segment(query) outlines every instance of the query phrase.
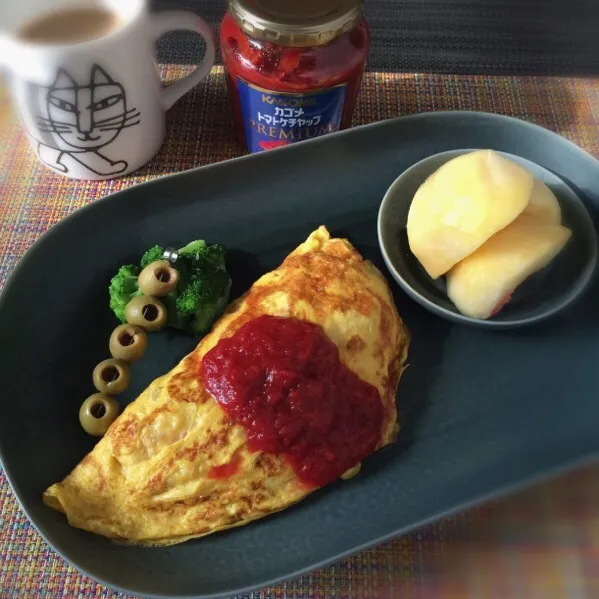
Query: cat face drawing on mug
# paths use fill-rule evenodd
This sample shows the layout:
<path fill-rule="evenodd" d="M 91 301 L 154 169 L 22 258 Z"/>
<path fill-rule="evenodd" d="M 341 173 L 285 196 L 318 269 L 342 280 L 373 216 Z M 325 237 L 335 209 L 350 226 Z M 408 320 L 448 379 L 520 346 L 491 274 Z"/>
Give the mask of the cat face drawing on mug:
<path fill-rule="evenodd" d="M 36 114 L 37 123 L 32 133 L 38 144 L 37 150 L 39 158 L 50 167 L 64 173 L 68 173 L 68 157 L 72 158 L 94 174 L 101 176 L 118 175 L 128 169 L 128 163 L 124 160 L 113 160 L 99 151 L 113 142 L 124 129 L 139 124 L 140 112 L 135 108 L 128 109 L 125 90 L 121 84 L 116 81 L 99 65 L 94 64 L 91 69 L 89 80 L 84 82 L 77 82 L 64 68 L 59 68 L 52 86 L 41 88 L 38 106 L 45 114 Z"/>

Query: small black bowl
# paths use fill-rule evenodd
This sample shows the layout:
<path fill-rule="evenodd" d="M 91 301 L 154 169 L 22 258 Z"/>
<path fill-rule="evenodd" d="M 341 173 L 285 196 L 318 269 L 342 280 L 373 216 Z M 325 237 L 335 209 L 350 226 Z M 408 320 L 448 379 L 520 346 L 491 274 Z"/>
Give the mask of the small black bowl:
<path fill-rule="evenodd" d="M 387 190 L 380 207 L 378 217 L 378 237 L 382 255 L 391 274 L 406 293 L 428 310 L 442 317 L 455 322 L 493 329 L 513 328 L 537 323 L 563 310 L 570 305 L 584 292 L 591 280 L 597 264 L 597 235 L 591 218 L 583 202 L 563 180 L 551 171 L 518 156 L 501 152 L 505 156 L 527 168 L 537 178 L 544 182 L 556 196 L 562 209 L 562 223 L 572 230 L 572 236 L 562 252 L 544 269 L 534 274 L 518 287 L 511 300 L 499 314 L 488 320 L 470 318 L 460 313 L 447 296 L 444 277 L 432 280 L 409 248 L 406 226 L 410 205 L 417 190 L 427 177 L 448 161 L 460 155 L 474 151 L 473 149 L 462 149 L 435 154 L 416 163 L 401 174 Z"/>

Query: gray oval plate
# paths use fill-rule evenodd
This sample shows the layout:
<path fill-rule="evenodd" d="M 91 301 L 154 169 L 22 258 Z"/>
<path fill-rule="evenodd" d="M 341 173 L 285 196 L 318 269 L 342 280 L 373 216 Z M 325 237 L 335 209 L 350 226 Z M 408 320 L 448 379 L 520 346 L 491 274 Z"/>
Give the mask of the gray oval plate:
<path fill-rule="evenodd" d="M 511 300 L 498 315 L 488 320 L 474 319 L 461 314 L 447 296 L 444 276 L 436 280 L 431 279 L 410 250 L 406 229 L 408 213 L 413 198 L 420 185 L 435 171 L 448 161 L 460 155 L 474 151 L 474 149 L 460 149 L 435 154 L 416 163 L 401 174 L 388 189 L 380 206 L 377 227 L 379 242 L 384 260 L 390 273 L 408 295 L 436 315 L 459 323 L 494 329 L 505 329 L 535 324 L 572 306 L 589 285 L 597 266 L 597 235 L 591 218 L 584 204 L 567 184 L 553 172 L 519 156 L 505 152 L 500 153 L 525 167 L 538 179 L 544 182 L 556 195 L 562 209 L 562 223 L 572 230 L 572 236 L 565 248 L 546 268 L 534 274 L 518 287 Z"/>
<path fill-rule="evenodd" d="M 599 380 L 599 288 L 596 280 L 575 308 L 534 327 L 507 332 L 491 332 L 453 324 L 430 314 L 393 284 L 397 306 L 413 335 L 409 364 L 397 394 L 402 428 L 397 444 L 365 460 L 361 474 L 350 481 L 336 483 L 283 512 L 239 529 L 159 550 L 114 545 L 102 538 L 70 527 L 62 515 L 42 505 L 41 493 L 50 483 L 62 479 L 95 443 L 80 430 L 77 414 L 81 400 L 90 393 L 92 368 L 107 355 L 107 339 L 116 322 L 107 305 L 107 284 L 117 265 L 134 261 L 155 242 L 177 247 L 198 236 L 230 247 L 229 264 L 234 280 L 234 296 L 242 293 L 261 274 L 274 267 L 319 224 L 326 224 L 334 234 L 347 236 L 365 256 L 386 272 L 377 241 L 376 220 L 381 198 L 398 174 L 423 157 L 447 150 L 468 147 L 490 147 L 517 154 L 555 172 L 570 185 L 596 218 L 599 211 L 599 162 L 573 144 L 541 128 L 502 116 L 455 112 L 404 117 L 157 180 L 95 202 L 57 224 L 32 247 L 12 274 L 0 298 L 2 413 L 0 420 L 0 457 L 9 480 L 26 513 L 45 539 L 78 569 L 109 586 L 135 595 L 190 598 L 228 597 L 294 577 L 479 502 L 598 456 Z M 187 337 L 164 333 L 154 336 L 146 357 L 133 368 L 133 385 L 123 399 L 129 401 L 155 377 L 169 370 L 196 343 Z"/>

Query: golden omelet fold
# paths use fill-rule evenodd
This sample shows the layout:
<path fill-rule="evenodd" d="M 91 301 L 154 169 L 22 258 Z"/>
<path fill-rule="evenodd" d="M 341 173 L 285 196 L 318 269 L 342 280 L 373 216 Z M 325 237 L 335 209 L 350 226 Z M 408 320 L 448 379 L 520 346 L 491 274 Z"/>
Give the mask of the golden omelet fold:
<path fill-rule="evenodd" d="M 374 265 L 364 259 L 346 239 L 331 239 L 326 227 L 321 227 L 287 257 L 279 268 L 262 276 L 245 295 L 232 303 L 207 336 L 169 373 L 156 379 L 127 407 L 96 446 L 64 480 L 49 487 L 42 496 L 47 505 L 65 513 L 71 525 L 122 542 L 150 545 L 168 545 L 246 523 L 290 506 L 315 490 L 301 483 L 284 456 L 249 450 L 245 428 L 234 423 L 205 389 L 198 374 L 202 357 L 223 338 L 230 337 L 244 324 L 261 315 L 289 317 L 317 324 L 338 348 L 340 361 L 363 380 L 378 389 L 384 412 L 377 449 L 393 442 L 399 429 L 395 401 L 396 390 L 407 354 L 410 337 L 398 314 L 385 279 Z M 213 477 L 216 468 L 223 472 L 234 462 L 235 468 L 226 476 Z"/>

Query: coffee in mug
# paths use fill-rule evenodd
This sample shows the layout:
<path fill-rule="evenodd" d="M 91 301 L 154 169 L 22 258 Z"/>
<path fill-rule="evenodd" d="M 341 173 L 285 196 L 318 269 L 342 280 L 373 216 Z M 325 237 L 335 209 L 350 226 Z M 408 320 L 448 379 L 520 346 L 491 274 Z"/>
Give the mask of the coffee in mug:
<path fill-rule="evenodd" d="M 64 44 L 81 42 L 102 37 L 117 29 L 122 24 L 118 14 L 100 6 L 92 7 L 86 8 L 67 8 L 46 13 L 33 19 L 21 26 L 17 33 L 17 37 L 22 41 L 40 44 Z"/>

